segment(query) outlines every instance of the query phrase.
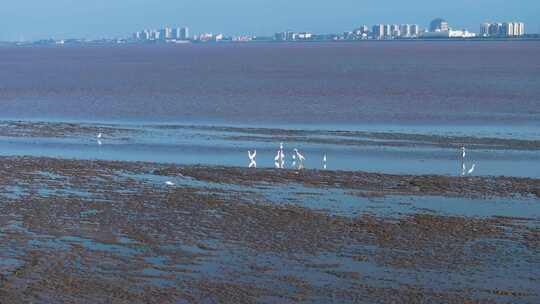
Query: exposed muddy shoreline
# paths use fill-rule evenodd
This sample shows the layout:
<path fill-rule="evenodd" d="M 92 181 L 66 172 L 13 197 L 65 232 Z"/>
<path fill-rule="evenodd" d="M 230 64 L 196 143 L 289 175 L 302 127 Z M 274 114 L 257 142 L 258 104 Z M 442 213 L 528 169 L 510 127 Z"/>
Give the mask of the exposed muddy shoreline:
<path fill-rule="evenodd" d="M 408 175 L 396 175 L 361 172 L 306 170 L 286 170 L 264 169 L 250 170 L 243 168 L 188 166 L 176 168 L 166 168 L 152 172 L 158 175 L 169 175 L 180 174 L 211 182 L 239 183 L 241 184 L 259 182 L 284 184 L 292 182 L 299 183 L 311 187 L 333 187 L 358 190 L 367 192 L 377 196 L 392 195 L 430 195 L 480 197 L 521 195 L 526 196 L 533 195 L 540 197 L 540 179 L 504 177 L 455 177 L 431 175 L 422 176 Z"/>
<path fill-rule="evenodd" d="M 183 125 L 130 125 L 72 123 L 19 121 L 2 121 L 0 131 L 0 136 L 7 137 L 45 137 L 49 138 L 94 137 L 97 133 L 101 133 L 110 138 L 129 138 L 145 134 L 145 128 L 168 130 L 185 130 L 205 132 L 213 132 L 213 138 L 231 141 L 248 141 L 256 143 L 271 142 L 278 138 L 285 142 L 298 143 L 342 145 L 349 146 L 362 146 L 369 145 L 385 147 L 418 147 L 459 148 L 465 146 L 475 149 L 507 150 L 535 151 L 540 150 L 540 140 L 533 140 L 489 137 L 457 136 L 447 136 L 432 134 L 418 134 L 394 132 L 346 131 L 316 130 L 307 130 L 264 128 L 230 127 Z"/>
<path fill-rule="evenodd" d="M 304 142 L 326 144 L 355 145 L 364 145 L 369 144 L 393 147 L 414 146 L 429 146 L 447 148 L 451 147 L 455 148 L 459 148 L 464 145 L 480 148 L 492 149 L 536 150 L 540 149 L 540 141 L 534 140 L 521 140 L 505 138 L 476 137 L 468 136 L 449 136 L 418 134 L 411 134 L 396 132 L 343 131 L 313 130 L 302 130 L 258 128 L 220 127 L 190 126 L 186 127 L 170 126 L 157 126 L 161 128 L 191 128 L 203 130 L 242 133 L 247 135 L 231 136 L 228 139 L 235 140 L 244 140 L 265 141 L 264 136 L 280 136 L 285 138 L 291 142 Z M 327 138 L 320 138 L 322 136 Z"/>
<path fill-rule="evenodd" d="M 480 217 L 453 216 L 423 211 L 398 216 L 367 213 L 344 216 L 290 203 L 280 204 L 279 192 L 290 184 L 304 185 L 306 194 L 294 194 L 308 201 L 326 198 L 325 193 L 336 190 L 355 193 L 349 197 L 361 203 L 365 196 L 378 198 L 375 205 L 384 203 L 386 195 L 531 198 L 539 190 L 540 180 L 512 178 L 457 178 L 438 176 L 399 176 L 358 172 L 253 170 L 237 168 L 165 165 L 148 163 L 68 160 L 47 158 L 13 157 L 0 159 L 0 254 L 3 261 L 0 265 L 0 296 L 4 303 L 69 301 L 73 302 L 158 303 L 220 301 L 241 303 L 264 302 L 396 302 L 494 303 L 503 302 L 526 303 L 540 299 L 537 287 L 540 266 L 539 237 L 540 218 Z M 166 180 L 175 182 L 175 186 L 164 185 Z M 260 196 L 266 190 L 271 196 Z"/>

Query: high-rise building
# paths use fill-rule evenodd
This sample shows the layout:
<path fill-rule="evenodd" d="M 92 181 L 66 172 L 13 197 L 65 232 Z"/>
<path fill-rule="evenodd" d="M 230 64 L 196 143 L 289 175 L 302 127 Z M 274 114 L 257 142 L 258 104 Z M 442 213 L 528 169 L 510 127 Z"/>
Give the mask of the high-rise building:
<path fill-rule="evenodd" d="M 353 30 L 354 31 L 350 33 L 352 34 L 347 38 L 347 34 L 346 36 L 344 32 L 344 35 L 345 39 L 351 39 L 355 40 L 356 39 L 362 39 L 367 38 L 368 35 L 370 31 L 368 26 L 367 25 L 363 25 L 359 27 Z"/>
<path fill-rule="evenodd" d="M 174 30 L 173 28 L 172 34 L 172 38 L 176 40 L 181 40 L 181 33 L 180 28 L 175 28 Z"/>
<path fill-rule="evenodd" d="M 512 22 L 506 22 L 502 24 L 501 31 L 501 35 L 507 37 L 513 37 L 514 35 L 514 23 Z M 518 30 L 519 32 L 519 29 Z"/>
<path fill-rule="evenodd" d="M 384 36 L 386 37 L 390 37 L 392 35 L 391 26 L 392 25 L 387 24 L 385 25 L 384 26 Z"/>
<path fill-rule="evenodd" d="M 187 27 L 182 27 L 180 30 L 180 40 L 188 40 L 190 39 L 189 28 Z"/>
<path fill-rule="evenodd" d="M 501 31 L 502 25 L 501 23 L 491 23 L 489 27 L 489 36 L 499 36 L 501 35 Z"/>
<path fill-rule="evenodd" d="M 152 30 L 151 33 L 151 40 L 159 40 L 160 38 L 160 31 L 154 30 Z"/>
<path fill-rule="evenodd" d="M 420 29 L 419 25 L 415 24 L 412 24 L 410 28 L 410 36 L 414 38 L 415 38 L 419 37 L 420 33 Z"/>
<path fill-rule="evenodd" d="M 449 23 L 445 20 L 441 18 L 436 18 L 438 19 L 434 19 L 430 24 L 430 32 L 442 32 L 449 31 Z"/>
<path fill-rule="evenodd" d="M 286 40 L 289 41 L 295 41 L 297 38 L 297 33 L 289 31 L 288 31 L 286 36 Z"/>
<path fill-rule="evenodd" d="M 396 24 L 392 24 L 394 25 L 391 25 L 391 31 L 390 36 L 395 37 L 401 36 L 400 35 L 400 26 Z"/>
<path fill-rule="evenodd" d="M 172 34 L 172 38 L 178 40 L 189 40 L 189 29 L 186 27 L 182 27 L 184 28 L 176 28 L 174 29 Z"/>
<path fill-rule="evenodd" d="M 495 23 L 485 23 L 481 24 L 480 29 L 480 36 L 485 37 L 517 37 L 525 35 L 524 28 L 524 22 L 511 22 L 499 23 Z"/>
<path fill-rule="evenodd" d="M 149 40 L 151 39 L 151 35 L 150 31 L 145 29 L 145 30 L 142 31 L 141 35 L 141 39 L 144 40 Z"/>
<path fill-rule="evenodd" d="M 483 37 L 488 37 L 490 32 L 489 29 L 491 24 L 486 22 L 487 23 L 482 23 L 480 27 L 480 36 Z"/>
<path fill-rule="evenodd" d="M 515 22 L 514 25 L 514 32 L 515 36 L 521 36 L 525 35 L 525 24 L 522 22 Z"/>
<path fill-rule="evenodd" d="M 159 33 L 159 39 L 162 40 L 168 40 L 172 39 L 172 29 L 167 27 L 165 28 L 160 30 Z"/>
<path fill-rule="evenodd" d="M 364 35 L 364 34 L 368 34 L 369 32 L 369 27 L 367 25 L 363 25 L 361 26 L 357 29 L 358 33 Z"/>
<path fill-rule="evenodd" d="M 378 39 L 380 39 L 384 37 L 385 32 L 384 28 L 386 27 L 383 24 L 373 25 L 372 32 L 373 38 Z"/>
<path fill-rule="evenodd" d="M 404 38 L 407 38 L 411 36 L 411 26 L 408 24 L 402 24 L 400 27 L 400 36 Z"/>
<path fill-rule="evenodd" d="M 220 33 L 221 34 L 216 34 L 212 36 L 212 40 L 218 42 L 223 40 L 224 39 L 224 35 Z"/>

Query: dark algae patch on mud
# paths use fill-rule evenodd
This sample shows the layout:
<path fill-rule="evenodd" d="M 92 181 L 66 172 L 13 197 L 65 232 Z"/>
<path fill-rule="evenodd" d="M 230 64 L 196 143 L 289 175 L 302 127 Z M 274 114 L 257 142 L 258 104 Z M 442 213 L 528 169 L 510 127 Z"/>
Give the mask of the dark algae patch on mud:
<path fill-rule="evenodd" d="M 367 200 L 380 205 L 386 204 L 389 196 L 487 197 L 529 199 L 537 193 L 540 183 L 534 179 L 495 177 L 402 176 L 359 172 L 306 171 L 190 166 L 129 162 L 85 161 L 45 158 L 13 157 L 0 160 L 0 303 L 72 302 L 77 303 L 277 303 L 375 303 L 534 303 L 540 300 L 537 279 L 540 275 L 539 229 L 540 219 L 534 215 L 519 218 L 510 216 L 468 217 L 421 211 L 405 214 L 381 214 L 373 211 L 346 215 L 281 201 L 280 192 L 291 184 L 303 186 L 305 200 L 331 200 L 327 193 L 338 190 L 351 194 L 347 198 L 361 204 Z M 175 186 L 166 186 L 164 181 L 173 181 Z"/>

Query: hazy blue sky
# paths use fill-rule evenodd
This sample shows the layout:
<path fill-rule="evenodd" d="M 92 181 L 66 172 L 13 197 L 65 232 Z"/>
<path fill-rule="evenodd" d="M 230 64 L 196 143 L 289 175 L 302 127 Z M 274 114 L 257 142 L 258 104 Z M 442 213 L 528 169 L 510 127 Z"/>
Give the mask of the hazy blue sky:
<path fill-rule="evenodd" d="M 389 23 L 416 23 L 426 26 L 431 19 L 438 16 L 445 18 L 456 28 L 466 28 L 477 31 L 480 23 L 487 20 L 501 21 L 518 19 L 525 21 L 527 32 L 540 32 L 540 0 L 457 0 L 445 1 L 423 0 L 331 0 L 154 0 L 4 0 L 0 10 L 0 40 L 34 39 L 48 37 L 86 37 L 90 38 L 103 37 L 124 36 L 133 31 L 144 28 L 156 28 L 165 25 L 187 25 L 195 32 L 223 32 L 229 34 L 247 33 L 254 34 L 271 34 L 277 31 L 288 29 L 321 32 L 341 32 L 362 24 Z"/>

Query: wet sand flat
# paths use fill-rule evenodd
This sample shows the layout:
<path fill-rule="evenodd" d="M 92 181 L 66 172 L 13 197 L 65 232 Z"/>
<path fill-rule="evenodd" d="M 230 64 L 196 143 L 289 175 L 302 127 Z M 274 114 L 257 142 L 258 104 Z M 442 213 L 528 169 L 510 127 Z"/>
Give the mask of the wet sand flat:
<path fill-rule="evenodd" d="M 268 127 L 264 128 L 170 124 L 136 124 L 120 123 L 114 124 L 78 122 L 30 121 L 0 121 L 0 156 L 22 156 L 71 158 L 93 160 L 144 161 L 185 165 L 196 165 L 239 167 L 248 165 L 247 150 L 258 150 L 257 162 L 259 168 L 275 168 L 274 157 L 280 143 L 284 144 L 286 156 L 285 167 L 292 168 L 292 150 L 297 147 L 306 157 L 305 169 L 323 169 L 323 154 L 328 156 L 327 168 L 331 170 L 361 171 L 396 174 L 433 175 L 460 175 L 462 170 L 461 147 L 467 147 L 466 168 L 476 165 L 475 175 L 484 176 L 498 175 L 521 177 L 540 178 L 539 171 L 535 168 L 540 159 L 540 141 L 535 128 L 506 128 L 503 133 L 498 127 L 475 132 L 475 127 L 458 132 L 448 128 L 421 127 L 415 128 L 374 127 L 362 126 L 356 131 L 333 129 L 304 129 Z M 96 138 L 101 132 L 102 138 Z"/>
<path fill-rule="evenodd" d="M 269 142 L 279 138 L 291 143 L 329 144 L 351 146 L 373 145 L 385 147 L 419 147 L 460 148 L 464 145 L 477 148 L 496 150 L 514 150 L 535 151 L 540 150 L 540 140 L 534 139 L 524 139 L 433 134 L 421 134 L 393 132 L 328 130 L 322 129 L 307 130 L 276 128 L 233 127 L 229 126 L 182 125 L 166 124 L 156 125 L 150 124 L 134 125 L 83 123 L 75 123 L 39 121 L 0 121 L 0 136 L 18 138 L 90 138 L 101 132 L 108 138 L 123 139 L 134 139 L 141 135 L 155 136 L 155 132 L 160 130 L 201 132 L 210 136 L 214 139 L 218 139 L 230 141 Z"/>
<path fill-rule="evenodd" d="M 528 216 L 512 216 L 504 213 L 481 216 L 459 215 L 420 208 L 420 199 L 437 205 L 437 199 L 469 199 L 472 209 L 476 201 L 508 201 L 510 208 L 534 210 L 540 199 L 540 179 L 506 177 L 465 177 L 398 175 L 340 171 L 251 169 L 229 167 L 185 166 L 138 162 L 92 161 L 26 157 L 2 157 L 0 162 L 0 297 L 3 303 L 35 302 L 116 303 L 191 303 L 206 302 L 265 303 L 330 302 L 353 303 L 391 302 L 484 303 L 533 303 L 539 301 L 540 253 L 540 216 L 534 211 Z M 336 212 L 345 201 L 351 206 L 351 212 Z M 390 213 L 380 211 L 392 204 Z"/>

